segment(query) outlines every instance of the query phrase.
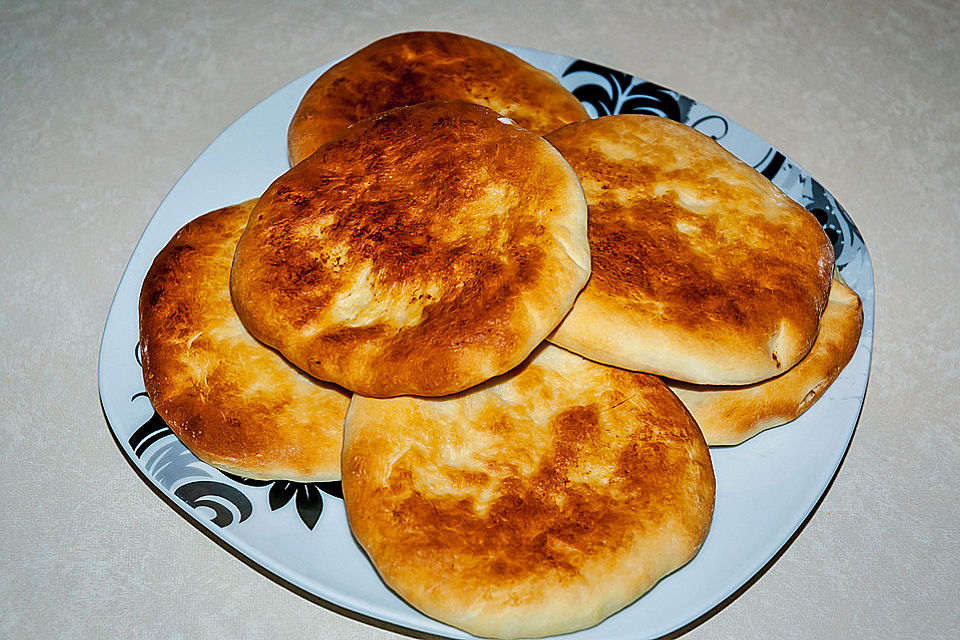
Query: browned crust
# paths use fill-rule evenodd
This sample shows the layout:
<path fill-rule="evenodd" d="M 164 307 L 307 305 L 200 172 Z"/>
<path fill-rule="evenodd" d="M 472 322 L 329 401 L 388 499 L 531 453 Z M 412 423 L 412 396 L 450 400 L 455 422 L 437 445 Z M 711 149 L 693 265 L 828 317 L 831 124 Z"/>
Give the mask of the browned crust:
<path fill-rule="evenodd" d="M 290 365 L 277 353 L 256 341 L 243 327 L 231 304 L 228 283 L 234 250 L 255 201 L 207 213 L 184 226 L 159 253 L 143 281 L 139 304 L 141 345 L 144 382 L 153 406 L 170 428 L 197 457 L 228 472 L 254 478 L 321 481 L 338 479 L 342 426 L 350 396 L 341 389 L 314 381 Z"/>
<path fill-rule="evenodd" d="M 345 425 L 343 491 L 350 527 L 386 583 L 406 600 L 426 614 L 482 637 L 525 637 L 564 633 L 592 625 L 636 599 L 666 574 L 687 562 L 701 546 L 712 518 L 715 484 L 709 452 L 694 421 L 658 378 L 594 363 L 547 344 L 517 370 L 452 398 L 374 400 L 354 395 Z"/>
<path fill-rule="evenodd" d="M 827 302 L 834 257 L 832 247 L 815 218 L 748 165 L 741 162 L 713 140 L 681 124 L 653 116 L 621 115 L 574 123 L 546 136 L 578 172 L 588 203 L 593 276 L 551 341 L 598 361 L 702 384 L 746 384 L 785 372 L 808 352 L 817 334 L 819 318 Z"/>
<path fill-rule="evenodd" d="M 828 304 L 821 320 L 819 334 L 810 352 L 794 367 L 780 376 L 758 383 L 742 387 L 709 387 L 668 381 L 669 385 L 691 412 L 701 428 L 709 445 L 736 445 L 762 431 L 794 420 L 812 406 L 835 380 L 852 357 L 857 347 L 863 324 L 862 304 L 856 293 L 841 281 L 834 279 Z"/>
<path fill-rule="evenodd" d="M 424 103 L 387 112 L 358 123 L 275 181 L 261 197 L 236 252 L 231 285 L 236 309 L 249 331 L 313 375 L 369 396 L 442 395 L 459 391 L 510 369 L 523 360 L 567 312 L 589 275 L 585 203 L 575 174 L 555 150 L 542 139 L 484 107 L 465 103 Z"/>
<path fill-rule="evenodd" d="M 523 127 L 542 135 L 573 121 L 587 118 L 588 114 L 579 101 L 550 74 L 531 65 L 504 49 L 476 39 L 452 33 L 419 31 L 392 35 L 368 45 L 324 72 L 307 91 L 289 126 L 288 139 L 291 163 L 296 164 L 348 126 L 361 119 L 392 108 L 430 101 L 465 101 L 483 105 L 513 119 Z"/>

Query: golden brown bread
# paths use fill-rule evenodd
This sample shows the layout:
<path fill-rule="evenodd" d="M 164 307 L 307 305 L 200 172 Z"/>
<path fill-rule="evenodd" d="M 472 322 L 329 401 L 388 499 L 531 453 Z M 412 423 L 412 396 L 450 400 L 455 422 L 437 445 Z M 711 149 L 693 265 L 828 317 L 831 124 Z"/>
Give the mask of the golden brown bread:
<path fill-rule="evenodd" d="M 544 345 L 516 370 L 455 396 L 437 399 L 404 397 L 382 400 L 354 396 L 347 414 L 342 464 L 344 499 L 350 527 L 387 585 L 423 613 L 477 635 L 506 638 L 559 634 L 590 626 L 635 600 L 663 576 L 692 559 L 705 538 L 712 516 L 715 483 L 710 455 L 698 427 L 678 400 L 658 378 L 598 364 L 551 345 Z"/>
<path fill-rule="evenodd" d="M 428 101 L 463 101 L 481 104 L 513 119 L 523 127 L 542 135 L 570 122 L 589 117 L 581 103 L 550 74 L 532 66 L 510 52 L 489 43 L 453 33 L 422 31 L 396 34 L 374 42 L 335 65 L 320 76 L 305 94 L 289 126 L 288 141 L 291 163 L 295 165 L 356 120 L 393 108 Z"/>
<path fill-rule="evenodd" d="M 758 173 L 706 136 L 682 124 L 654 116 L 616 115 L 570 124 L 546 137 L 573 166 L 581 181 L 589 206 L 589 239 L 593 263 L 593 275 L 572 310 L 550 339 L 555 343 L 600 362 L 702 384 L 747 384 L 785 372 L 808 352 L 817 334 L 819 319 L 827 302 L 834 259 L 832 246 L 815 218 Z"/>
<path fill-rule="evenodd" d="M 207 213 L 184 226 L 158 254 L 144 280 L 139 301 L 141 351 L 145 386 L 154 408 L 185 445 L 201 459 L 225 471 L 252 478 L 319 481 L 338 480 L 343 421 L 350 398 L 344 390 L 309 379 L 274 351 L 256 341 L 243 327 L 232 306 L 229 291 L 229 276 L 234 250 L 255 201 Z"/>
<path fill-rule="evenodd" d="M 840 280 L 833 280 L 829 301 L 821 320 L 819 334 L 811 350 L 798 364 L 780 376 L 747 386 L 710 387 L 670 381 L 666 381 L 697 420 L 709 445 L 736 445 L 762 431 L 791 421 L 809 409 L 833 382 L 852 357 L 857 347 L 863 323 L 862 303 L 856 293 Z"/>
<path fill-rule="evenodd" d="M 356 124 L 274 182 L 262 196 L 237 247 L 231 282 L 235 308 L 249 331 L 310 374 L 367 396 L 442 395 L 456 392 L 504 372 L 521 362 L 563 317 L 589 276 L 589 251 L 586 236 L 586 207 L 576 175 L 550 144 L 485 107 L 464 103 L 424 103 L 380 114 Z"/>

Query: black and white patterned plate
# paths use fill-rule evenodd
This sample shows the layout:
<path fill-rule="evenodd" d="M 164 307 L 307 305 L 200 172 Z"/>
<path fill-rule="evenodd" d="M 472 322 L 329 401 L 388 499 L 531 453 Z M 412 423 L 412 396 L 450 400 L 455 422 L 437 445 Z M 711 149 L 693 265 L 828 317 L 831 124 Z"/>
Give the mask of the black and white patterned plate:
<path fill-rule="evenodd" d="M 293 590 L 364 621 L 413 634 L 463 638 L 471 636 L 419 614 L 386 588 L 354 541 L 347 526 L 338 483 L 257 482 L 227 475 L 199 461 L 182 445 L 154 411 L 144 391 L 138 354 L 137 301 L 142 280 L 157 253 L 184 223 L 208 211 L 259 196 L 288 167 L 285 130 L 304 91 L 329 64 L 289 84 L 238 119 L 203 152 L 164 199 L 139 240 L 120 283 L 105 327 L 99 360 L 99 388 L 103 409 L 116 442 L 141 477 L 182 515 L 235 552 Z M 849 365 L 820 401 L 792 424 L 768 431 L 739 446 L 712 448 L 717 479 L 717 499 L 713 526 L 698 556 L 627 608 L 597 626 L 565 637 L 605 639 L 655 637 L 674 631 L 709 613 L 768 564 L 811 514 L 839 468 L 857 423 L 868 377 L 873 328 L 874 292 L 872 267 L 867 249 L 853 221 L 822 185 L 780 151 L 717 112 L 668 88 L 589 62 L 555 54 L 514 47 L 506 47 L 532 63 L 554 74 L 596 115 L 643 112 L 681 121 L 707 134 L 764 175 L 817 217 L 834 245 L 841 274 L 864 301 L 865 323 L 859 346 Z"/>

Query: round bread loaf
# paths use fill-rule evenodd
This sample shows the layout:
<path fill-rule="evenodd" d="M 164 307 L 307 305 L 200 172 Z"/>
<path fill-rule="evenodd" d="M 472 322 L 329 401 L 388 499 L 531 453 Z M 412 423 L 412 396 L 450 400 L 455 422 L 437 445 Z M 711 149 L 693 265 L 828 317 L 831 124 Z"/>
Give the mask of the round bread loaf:
<path fill-rule="evenodd" d="M 550 339 L 559 345 L 597 361 L 699 384 L 747 384 L 771 377 L 789 369 L 809 351 L 817 335 L 820 317 L 827 303 L 834 261 L 833 248 L 814 216 L 784 194 L 768 180 L 706 136 L 682 124 L 656 116 L 616 115 L 570 124 L 546 137 L 576 169 L 589 205 L 589 240 L 593 263 L 593 275 L 572 310 Z"/>
<path fill-rule="evenodd" d="M 836 379 L 856 351 L 863 324 L 862 304 L 856 293 L 840 280 L 834 279 L 828 303 L 821 320 L 818 336 L 810 352 L 797 364 L 784 374 L 752 385 L 715 387 L 668 381 L 670 387 L 690 411 L 699 425 L 709 445 L 736 445 L 762 431 L 794 420 L 811 407 Z"/>
<path fill-rule="evenodd" d="M 515 367 L 558 324 L 589 277 L 590 262 L 586 231 L 586 205 L 575 173 L 546 141 L 485 107 L 466 103 L 423 103 L 386 112 L 357 123 L 275 181 L 260 198 L 237 249 L 231 280 L 234 304 L 249 331 L 310 374 L 366 396 L 441 395 L 457 392 Z"/>
<path fill-rule="evenodd" d="M 483 105 L 511 118 L 525 128 L 542 135 L 573 121 L 587 118 L 588 114 L 579 101 L 550 74 L 531 65 L 504 49 L 476 39 L 452 33 L 420 31 L 396 34 L 377 41 L 356 52 L 324 72 L 306 92 L 289 126 L 288 141 L 291 164 L 299 162 L 341 131 L 358 120 L 392 108 L 430 101 L 465 101 Z"/>
<path fill-rule="evenodd" d="M 456 396 L 438 399 L 415 398 L 371 399 L 355 395 L 347 414 L 342 464 L 345 507 L 351 529 L 388 587 L 425 614 L 479 636 L 503 638 L 532 637 L 564 633 L 591 626 L 635 600 L 664 576 L 690 560 L 702 544 L 712 518 L 715 483 L 710 455 L 700 431 L 684 407 L 658 378 L 595 363 L 553 346 L 544 345 L 516 370 Z"/>
<path fill-rule="evenodd" d="M 144 383 L 155 410 L 182 442 L 199 458 L 227 472 L 251 478 L 292 480 L 301 482 L 337 480 L 340 476 L 339 460 L 343 422 L 350 396 L 343 390 L 311 379 L 252 337 L 243 327 L 232 306 L 229 290 L 229 276 L 235 248 L 255 202 L 251 201 L 205 214 L 183 227 L 158 254 L 144 280 L 139 301 L 140 334 Z"/>

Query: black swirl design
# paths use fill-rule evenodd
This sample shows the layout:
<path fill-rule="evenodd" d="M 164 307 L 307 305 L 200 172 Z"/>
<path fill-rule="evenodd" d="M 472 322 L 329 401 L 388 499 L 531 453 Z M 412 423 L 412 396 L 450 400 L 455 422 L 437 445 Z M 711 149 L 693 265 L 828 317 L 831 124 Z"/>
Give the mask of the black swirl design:
<path fill-rule="evenodd" d="M 236 509 L 237 515 L 236 521 L 241 522 L 249 518 L 253 511 L 251 502 L 241 491 L 225 483 L 207 480 L 199 480 L 183 484 L 174 491 L 175 495 L 193 508 L 205 507 L 211 509 L 214 513 L 213 523 L 221 527 L 226 527 L 235 521 L 234 513 L 227 505 L 231 505 Z"/>
<path fill-rule="evenodd" d="M 627 89 L 634 79 L 631 75 L 611 69 L 582 60 L 577 60 L 569 65 L 562 75 L 565 77 L 577 72 L 587 72 L 597 77 L 598 82 L 581 84 L 571 91 L 581 102 L 593 106 L 599 116 L 617 114 L 617 107 L 621 96 Z"/>
<path fill-rule="evenodd" d="M 685 122 L 691 103 L 676 93 L 650 82 L 644 82 L 635 85 L 629 89 L 618 113 L 640 113 L 661 116 L 680 122 Z"/>
<path fill-rule="evenodd" d="M 150 418 L 132 434 L 128 440 L 129 445 L 139 459 L 145 452 L 151 445 L 164 438 L 174 434 L 155 410 Z M 134 395 L 134 400 L 138 397 L 146 397 L 145 393 Z"/>
<path fill-rule="evenodd" d="M 645 81 L 637 81 L 634 76 L 583 60 L 576 60 L 567 67 L 563 74 L 564 78 L 575 73 L 585 72 L 595 76 L 595 81 L 581 84 L 571 91 L 581 102 L 593 106 L 599 116 L 627 113 L 655 115 L 686 123 L 688 111 L 693 101 L 675 92 L 654 83 Z"/>
<path fill-rule="evenodd" d="M 841 206 L 817 181 L 810 177 L 805 177 L 810 189 L 805 189 L 804 206 L 817 218 L 834 247 L 837 267 L 842 269 L 850 260 L 855 245 L 863 243 L 859 231 Z"/>
<path fill-rule="evenodd" d="M 688 126 L 699 131 L 715 140 L 721 140 L 729 133 L 730 127 L 729 123 L 725 117 L 715 114 L 703 116 L 692 122 L 687 122 Z"/>
<path fill-rule="evenodd" d="M 756 164 L 753 168 L 760 172 L 763 176 L 772 181 L 776 177 L 787 158 L 781 153 L 775 149 L 771 148 L 760 162 Z"/>

